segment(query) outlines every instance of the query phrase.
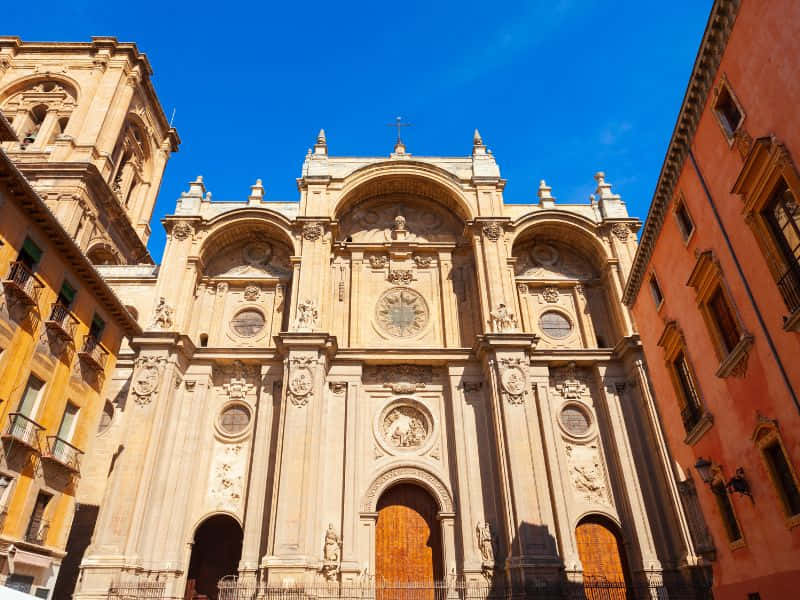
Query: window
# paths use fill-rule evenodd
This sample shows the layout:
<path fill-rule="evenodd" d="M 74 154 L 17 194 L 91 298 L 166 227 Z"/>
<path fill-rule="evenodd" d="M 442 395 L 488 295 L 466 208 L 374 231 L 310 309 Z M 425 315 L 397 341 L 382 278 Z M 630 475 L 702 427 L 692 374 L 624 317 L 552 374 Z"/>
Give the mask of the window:
<path fill-rule="evenodd" d="M 17 574 L 16 573 L 8 576 L 4 585 L 4 586 L 14 590 L 26 593 L 30 592 L 35 578 L 32 576 Z"/>
<path fill-rule="evenodd" d="M 9 503 L 10 495 L 14 480 L 11 476 L 0 474 L 0 511 L 5 511 Z M 2 524 L 0 521 L 0 527 Z"/>
<path fill-rule="evenodd" d="M 66 406 L 58 432 L 57 437 L 69 443 L 72 439 L 79 409 L 78 407 L 70 402 L 68 402 Z"/>
<path fill-rule="evenodd" d="M 43 544 L 46 539 L 49 526 L 48 522 L 44 518 L 47 507 L 52 497 L 51 495 L 45 492 L 39 492 L 34 507 L 25 536 L 27 541 L 38 544 Z"/>
<path fill-rule="evenodd" d="M 562 339 L 568 337 L 572 330 L 572 324 L 565 316 L 558 312 L 554 311 L 547 311 L 540 317 L 540 327 L 543 333 L 549 337 L 556 339 Z"/>
<path fill-rule="evenodd" d="M 734 543 L 742 540 L 742 535 L 734 509 L 729 496 L 726 490 L 725 483 L 721 481 L 716 481 L 711 487 L 716 500 L 721 519 L 722 519 L 726 534 L 729 542 Z"/>
<path fill-rule="evenodd" d="M 731 139 L 743 120 L 743 114 L 727 83 L 723 82 L 719 91 L 714 107 L 714 111 L 727 137 Z"/>
<path fill-rule="evenodd" d="M 92 320 L 89 331 L 89 336 L 95 339 L 93 340 L 99 341 L 102 335 L 105 325 L 105 321 L 96 314 L 95 313 Z"/>
<path fill-rule="evenodd" d="M 649 283 L 650 291 L 657 307 L 660 307 L 664 299 L 663 294 L 661 290 L 657 280 L 654 274 L 652 274 L 649 279 Z"/>
<path fill-rule="evenodd" d="M 719 338 L 726 353 L 730 353 L 739 342 L 741 335 L 741 331 L 723 291 L 719 285 L 709 299 L 707 304 L 715 326 L 719 335 Z"/>
<path fill-rule="evenodd" d="M 42 255 L 42 251 L 30 238 L 26 238 L 17 260 L 25 265 L 29 270 L 33 270 L 40 260 Z"/>
<path fill-rule="evenodd" d="M 800 253 L 800 206 L 796 197 L 782 177 L 763 211 L 766 220 L 777 243 L 785 262 L 788 267 L 786 274 L 781 277 L 778 284 L 785 297 L 788 293 L 794 304 L 800 305 Z"/>
<path fill-rule="evenodd" d="M 790 526 L 800 524 L 800 484 L 785 449 L 775 421 L 760 417 L 761 421 L 754 438 L 759 449 L 770 479 L 778 497 L 783 512 Z"/>
<path fill-rule="evenodd" d="M 219 422 L 222 430 L 226 433 L 232 435 L 238 434 L 246 429 L 250 421 L 250 410 L 245 405 L 239 404 L 235 404 L 229 406 L 222 411 Z"/>
<path fill-rule="evenodd" d="M 265 322 L 265 317 L 260 311 L 253 309 L 246 309 L 239 312 L 231 321 L 231 327 L 237 335 L 244 337 L 252 337 L 258 334 L 264 328 Z"/>
<path fill-rule="evenodd" d="M 26 387 L 21 400 L 17 411 L 23 415 L 30 418 L 35 416 L 39 398 L 44 382 L 34 375 L 30 375 L 27 382 Z"/>
<path fill-rule="evenodd" d="M 672 362 L 672 367 L 679 394 L 679 402 L 681 410 L 681 416 L 686 432 L 690 433 L 698 423 L 702 415 L 702 409 L 700 399 L 694 381 L 691 370 L 684 355 L 683 351 L 679 351 L 677 355 Z"/>
<path fill-rule="evenodd" d="M 65 280 L 62 285 L 57 298 L 57 302 L 67 308 L 70 308 L 74 300 L 76 294 L 76 290 Z"/>
<path fill-rule="evenodd" d="M 687 208 L 683 199 L 680 199 L 676 205 L 674 213 L 676 220 L 684 242 L 688 241 L 694 231 L 694 225 Z"/>

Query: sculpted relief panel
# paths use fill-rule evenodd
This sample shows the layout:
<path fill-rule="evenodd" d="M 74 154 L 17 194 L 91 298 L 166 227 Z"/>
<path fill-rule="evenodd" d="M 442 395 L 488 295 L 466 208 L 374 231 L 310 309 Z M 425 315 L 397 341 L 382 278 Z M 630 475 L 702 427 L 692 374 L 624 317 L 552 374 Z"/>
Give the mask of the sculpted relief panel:
<path fill-rule="evenodd" d="M 567 279 L 588 280 L 595 276 L 593 268 L 586 259 L 579 254 L 563 245 L 548 241 L 536 241 L 514 252 L 517 257 L 515 273 L 518 278 L 547 280 L 558 280 Z"/>
<path fill-rule="evenodd" d="M 380 243 L 400 239 L 410 242 L 435 242 L 452 241 L 460 234 L 461 228 L 457 219 L 446 210 L 430 200 L 399 194 L 394 194 L 370 199 L 358 204 L 341 219 L 339 239 L 350 239 L 355 243 Z"/>
<path fill-rule="evenodd" d="M 291 269 L 289 263 L 289 249 L 279 243 L 265 238 L 263 239 L 251 239 L 242 244 L 224 250 L 212 259 L 205 271 L 205 275 L 214 278 L 276 278 L 287 279 L 291 274 Z"/>

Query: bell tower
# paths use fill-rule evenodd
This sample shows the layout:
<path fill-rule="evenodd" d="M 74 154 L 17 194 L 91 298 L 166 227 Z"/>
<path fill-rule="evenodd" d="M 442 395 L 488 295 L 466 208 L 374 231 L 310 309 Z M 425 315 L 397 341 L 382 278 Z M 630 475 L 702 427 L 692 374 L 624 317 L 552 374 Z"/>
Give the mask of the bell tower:
<path fill-rule="evenodd" d="M 3 148 L 39 193 L 59 220 L 94 264 L 130 264 L 153 262 L 146 248 L 150 232 L 149 223 L 166 163 L 171 153 L 177 151 L 180 141 L 176 130 L 170 126 L 150 81 L 152 70 L 146 56 L 132 43 L 121 43 L 112 37 L 94 37 L 91 42 L 75 43 L 25 42 L 16 37 L 0 37 L 0 110 L 10 122 L 19 141 L 3 143 Z"/>

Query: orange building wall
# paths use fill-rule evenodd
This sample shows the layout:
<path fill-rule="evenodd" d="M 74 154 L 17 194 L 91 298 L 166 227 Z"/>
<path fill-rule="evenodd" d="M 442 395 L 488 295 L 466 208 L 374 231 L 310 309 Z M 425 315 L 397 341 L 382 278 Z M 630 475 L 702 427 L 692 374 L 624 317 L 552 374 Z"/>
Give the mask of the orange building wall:
<path fill-rule="evenodd" d="M 696 229 L 688 244 L 684 244 L 670 205 L 646 273 L 655 272 L 665 299 L 658 311 L 645 278 L 633 307 L 647 357 L 652 382 L 673 456 L 685 472 L 690 472 L 699 455 L 722 464 L 727 480 L 739 466 L 743 467 L 755 501 L 736 494 L 730 496 L 743 532 L 745 547 L 730 549 L 711 491 L 694 473 L 701 505 L 718 553 L 713 565 L 715 599 L 746 599 L 748 593 L 759 592 L 763 600 L 800 596 L 800 527 L 788 528 L 777 496 L 752 438 L 757 421 L 756 411 L 777 421 L 795 471 L 800 471 L 800 412 L 791 397 L 745 287 L 695 171 L 687 157 L 675 193 L 682 193 Z M 712 90 L 725 75 L 746 114 L 743 126 L 753 138 L 773 134 L 788 147 L 797 167 L 800 153 L 800 1 L 795 0 L 743 0 Z M 800 395 L 800 334 L 782 330 L 783 318 L 788 312 L 753 233 L 744 221 L 742 196 L 730 193 L 744 162 L 737 150 L 730 146 L 711 108 L 715 98 L 711 91 L 691 147 L 777 351 L 796 393 Z M 744 327 L 755 339 L 744 378 L 714 376 L 719 364 L 709 332 L 695 300 L 695 290 L 686 284 L 696 260 L 695 251 L 713 250 Z M 688 359 L 694 368 L 700 394 L 714 418 L 713 425 L 692 448 L 687 444 L 674 389 L 658 341 L 666 320 L 676 319 L 685 336 Z"/>

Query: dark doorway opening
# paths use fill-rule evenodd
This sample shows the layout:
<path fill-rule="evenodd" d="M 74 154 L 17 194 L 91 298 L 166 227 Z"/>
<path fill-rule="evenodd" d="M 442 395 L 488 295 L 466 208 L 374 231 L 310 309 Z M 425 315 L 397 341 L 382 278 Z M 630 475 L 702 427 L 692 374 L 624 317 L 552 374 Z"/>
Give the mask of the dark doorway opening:
<path fill-rule="evenodd" d="M 218 592 L 217 583 L 223 577 L 236 574 L 241 557 L 243 533 L 241 527 L 235 519 L 227 515 L 215 515 L 204 521 L 197 529 L 195 533 L 187 580 L 186 599 L 207 597 L 211 600 L 216 600 Z"/>

